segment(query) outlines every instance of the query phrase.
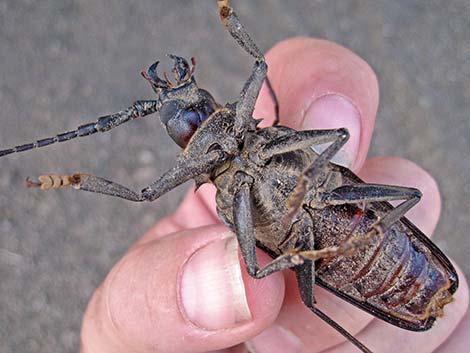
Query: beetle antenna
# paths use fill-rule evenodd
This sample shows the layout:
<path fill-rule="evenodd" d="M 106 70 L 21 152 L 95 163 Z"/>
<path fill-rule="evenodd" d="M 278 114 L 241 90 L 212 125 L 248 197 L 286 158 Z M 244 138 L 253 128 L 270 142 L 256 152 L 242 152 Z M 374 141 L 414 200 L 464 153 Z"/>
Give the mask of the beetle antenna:
<path fill-rule="evenodd" d="M 114 114 L 106 115 L 99 118 L 94 122 L 88 123 L 80 126 L 74 130 L 68 131 L 57 135 L 21 145 L 2 150 L 0 150 L 0 157 L 14 153 L 27 151 L 33 149 L 44 147 L 55 143 L 68 141 L 80 137 L 91 135 L 100 132 L 106 132 L 120 125 L 128 122 L 132 120 L 152 114 L 160 108 L 161 104 L 159 101 L 151 100 L 143 100 L 134 102 L 134 104 L 126 109 Z M 30 187 L 36 186 L 31 181 L 26 183 Z"/>
<path fill-rule="evenodd" d="M 315 314 L 326 323 L 336 330 L 339 333 L 364 353 L 372 353 L 372 351 L 370 350 L 365 346 L 357 339 L 347 331 L 341 326 L 324 313 L 315 307 L 310 307 L 310 308 L 314 314 Z"/>

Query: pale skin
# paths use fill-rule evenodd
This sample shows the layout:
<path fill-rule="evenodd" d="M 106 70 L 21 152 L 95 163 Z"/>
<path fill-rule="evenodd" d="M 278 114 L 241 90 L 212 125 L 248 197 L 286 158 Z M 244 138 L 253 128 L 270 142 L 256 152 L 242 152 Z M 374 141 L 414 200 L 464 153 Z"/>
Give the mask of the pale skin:
<path fill-rule="evenodd" d="M 280 327 L 292 333 L 300 344 L 297 352 L 357 352 L 356 348 L 316 317 L 300 303 L 294 272 L 276 273 L 258 281 L 249 277 L 240 258 L 247 300 L 251 313 L 251 320 L 219 330 L 202 329 L 191 323 L 182 312 L 179 294 L 180 269 L 197 248 L 228 235 L 228 230 L 222 225 L 215 212 L 214 189 L 210 186 L 204 186 L 195 193 L 191 190 L 176 212 L 153 227 L 136 243 L 113 269 L 91 299 L 83 321 L 81 353 L 132 353 L 210 352 L 239 353 L 247 351 L 244 341 L 261 353 L 268 349 L 270 341 L 269 328 Z M 334 43 L 306 38 L 296 38 L 279 43 L 265 55 L 269 66 L 268 75 L 279 100 L 281 124 L 298 129 L 347 127 L 351 135 L 350 141 L 345 147 L 351 169 L 367 182 L 418 187 L 423 193 L 423 199 L 406 215 L 428 235 L 432 235 L 438 220 L 441 206 L 437 185 L 430 175 L 414 163 L 395 157 L 383 157 L 366 160 L 377 110 L 379 93 L 376 76 L 368 65 L 356 55 Z M 453 303 L 445 307 L 445 314 L 429 332 L 414 333 L 396 328 L 361 311 L 321 289 L 315 290 L 318 307 L 344 326 L 374 352 L 459 352 L 468 349 L 468 333 L 470 329 L 470 316 L 468 312 L 468 288 L 463 274 L 459 272 L 460 284 Z M 358 119 L 355 124 L 340 118 L 344 107 L 334 107 L 334 98 L 315 112 L 313 120 L 305 116 L 312 102 L 321 97 L 330 97 L 334 95 L 349 101 L 355 107 Z M 254 116 L 265 119 L 264 125 L 268 125 L 273 119 L 274 106 L 265 86 L 258 100 Z M 261 263 L 270 261 L 268 256 L 259 253 Z M 329 103 L 333 113 L 323 117 Z"/>

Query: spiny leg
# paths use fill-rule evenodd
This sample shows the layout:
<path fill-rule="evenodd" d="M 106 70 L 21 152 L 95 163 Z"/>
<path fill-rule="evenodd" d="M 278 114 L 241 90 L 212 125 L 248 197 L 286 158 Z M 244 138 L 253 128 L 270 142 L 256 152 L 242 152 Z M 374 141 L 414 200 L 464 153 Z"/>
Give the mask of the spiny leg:
<path fill-rule="evenodd" d="M 327 130 L 310 130 L 296 131 L 291 134 L 284 135 L 270 142 L 266 143 L 258 153 L 258 158 L 262 160 L 267 161 L 274 156 L 285 153 L 308 148 L 315 145 L 345 140 L 344 143 L 335 146 L 334 151 L 329 151 L 333 153 L 338 151 L 346 141 L 348 137 L 348 133 L 346 129 L 329 129 Z"/>
<path fill-rule="evenodd" d="M 43 190 L 57 189 L 64 187 L 71 187 L 77 190 L 81 190 L 113 196 L 136 202 L 146 201 L 140 194 L 124 186 L 112 181 L 92 175 L 84 173 L 77 173 L 72 175 L 58 175 L 52 174 L 39 176 L 37 181 L 31 181 L 28 177 L 27 182 L 27 187 L 37 187 Z"/>
<path fill-rule="evenodd" d="M 357 184 L 355 185 L 346 185 L 339 187 L 328 193 L 324 193 L 323 199 L 326 206 L 372 202 L 390 201 L 394 200 L 405 199 L 404 202 L 392 210 L 372 226 L 370 231 L 364 236 L 351 238 L 343 244 L 336 246 L 316 250 L 312 247 L 308 250 L 304 250 L 297 253 L 303 263 L 296 267 L 296 273 L 299 284 L 301 297 L 306 306 L 310 308 L 314 313 L 340 333 L 353 344 L 363 352 L 367 353 L 371 353 L 371 351 L 339 325 L 326 315 L 314 306 L 313 288 L 314 280 L 314 269 L 313 265 L 316 260 L 354 253 L 359 248 L 369 245 L 374 238 L 380 237 L 412 207 L 419 201 L 421 194 L 417 189 L 404 187 L 370 184 Z"/>
<path fill-rule="evenodd" d="M 256 253 L 256 244 L 255 233 L 252 216 L 250 188 L 253 181 L 251 177 L 240 171 L 236 176 L 236 190 L 233 203 L 233 214 L 236 233 L 243 257 L 247 267 L 247 271 L 253 278 L 263 278 L 275 272 L 294 267 L 304 262 L 297 255 L 297 251 L 288 251 L 275 259 L 264 267 L 260 269 Z M 311 223 L 307 222 L 303 218 L 293 225 L 291 231 L 291 237 L 295 239 L 304 239 L 308 233 L 311 233 Z M 304 214 L 308 217 L 310 215 Z"/>
<path fill-rule="evenodd" d="M 372 352 L 342 327 L 321 311 L 314 306 L 315 302 L 314 295 L 315 273 L 315 261 L 311 260 L 306 260 L 302 264 L 298 265 L 295 269 L 297 279 L 301 298 L 304 304 L 315 314 L 363 352 L 368 353 Z M 307 239 L 304 240 L 301 250 L 305 251 L 314 250 L 314 237 L 312 232 L 310 232 Z"/>
<path fill-rule="evenodd" d="M 351 204 L 399 200 L 406 200 L 404 202 L 392 210 L 375 224 L 373 228 L 365 237 L 353 238 L 342 245 L 308 252 L 308 258 L 305 253 L 298 253 L 305 259 L 315 260 L 350 253 L 359 247 L 368 245 L 375 236 L 379 236 L 394 223 L 404 216 L 406 212 L 418 202 L 421 196 L 420 191 L 414 188 L 373 184 L 356 184 L 354 185 L 344 185 L 330 191 L 319 193 L 319 200 L 316 201 L 319 208 L 342 204 Z M 287 227 L 300 211 L 306 192 L 313 188 L 318 190 L 328 177 L 325 168 L 328 162 L 346 142 L 349 136 L 346 129 L 337 129 L 335 130 L 321 130 L 301 131 L 294 134 L 283 136 L 265 145 L 258 154 L 258 159 L 267 161 L 275 155 L 306 148 L 316 144 L 332 142 L 330 146 L 324 150 L 300 178 L 297 186 L 290 198 L 289 203 L 291 210 L 285 217 L 284 223 Z"/>
<path fill-rule="evenodd" d="M 315 281 L 314 261 L 307 261 L 303 264 L 298 266 L 295 270 L 300 292 L 301 298 L 304 304 L 315 314 L 339 333 L 363 352 L 366 353 L 372 353 L 371 351 L 341 326 L 313 305 L 315 304 L 313 293 L 313 289 Z"/>
<path fill-rule="evenodd" d="M 326 323 L 329 325 L 364 353 L 372 353 L 372 351 L 370 350 L 357 339 L 337 323 L 324 313 L 317 308 L 313 306 L 308 308 L 321 319 Z"/>
<path fill-rule="evenodd" d="M 230 6 L 228 0 L 217 0 L 220 11 L 221 22 L 226 26 L 229 32 L 232 36 L 246 52 L 256 59 L 254 70 L 255 71 L 263 62 L 265 66 L 265 60 L 264 56 L 249 34 L 240 22 L 234 10 Z M 246 101 L 243 105 L 253 108 L 264 80 L 266 80 L 267 87 L 274 104 L 275 118 L 272 126 L 276 126 L 279 122 L 279 105 L 278 100 L 267 74 L 267 67 L 265 72 L 258 75 L 252 75 L 245 86 L 245 88 L 242 92 L 247 90 L 246 88 L 251 84 L 254 86 L 252 90 L 255 96 L 254 102 Z M 253 109 L 248 109 L 248 111 L 245 116 L 251 116 Z M 244 102 L 245 100 L 249 100 L 249 96 L 244 99 L 243 94 L 239 102 Z"/>
<path fill-rule="evenodd" d="M 235 194 L 234 201 L 234 221 L 237 235 L 245 263 L 249 274 L 256 278 L 262 278 L 274 272 L 290 268 L 296 268 L 296 272 L 298 280 L 301 297 L 303 301 L 309 309 L 351 342 L 363 352 L 368 353 L 372 352 L 356 339 L 343 328 L 314 306 L 314 292 L 313 288 L 315 281 L 315 261 L 297 256 L 309 252 L 314 249 L 314 240 L 312 230 L 308 225 L 310 223 L 305 222 L 296 230 L 292 230 L 298 233 L 297 237 L 298 252 L 294 251 L 283 254 L 260 270 L 256 254 L 254 231 L 251 212 L 250 187 L 251 182 L 250 177 L 240 172 L 237 176 L 239 184 L 238 190 Z"/>
<path fill-rule="evenodd" d="M 275 118 L 272 124 L 272 126 L 276 126 L 278 125 L 280 121 L 279 108 L 279 102 L 276 94 L 273 88 L 270 80 L 268 76 L 266 76 L 266 82 L 269 93 L 271 98 L 273 102 L 274 108 Z"/>
<path fill-rule="evenodd" d="M 289 198 L 288 203 L 290 210 L 285 217 L 283 222 L 287 226 L 295 217 L 303 203 L 306 193 L 312 188 L 317 188 L 323 184 L 327 178 L 326 167 L 332 157 L 342 148 L 349 138 L 349 133 L 345 128 L 325 130 L 312 130 L 300 131 L 289 135 L 283 136 L 271 142 L 266 144 L 258 154 L 259 158 L 266 161 L 275 155 L 297 150 L 302 149 L 309 148 L 313 145 L 332 142 L 314 161 L 303 173 L 299 178 L 297 185 L 293 192 Z"/>
<path fill-rule="evenodd" d="M 139 193 L 115 182 L 107 180 L 103 178 L 83 173 L 62 176 L 56 175 L 44 175 L 39 177 L 37 182 L 27 179 L 27 187 L 39 187 L 43 190 L 56 189 L 62 187 L 71 187 L 75 189 L 108 195 L 136 202 L 149 201 L 153 201 L 172 189 L 186 181 L 199 175 L 210 172 L 214 167 L 224 162 L 227 156 L 219 151 L 213 151 L 198 158 L 184 159 L 178 160 L 176 166 L 169 170 L 156 181 Z"/>
<path fill-rule="evenodd" d="M 338 129 L 324 130 L 310 130 L 300 131 L 280 137 L 268 143 L 257 153 L 258 160 L 267 162 L 271 158 L 276 155 L 298 150 L 309 148 L 315 145 L 331 142 L 331 145 L 322 152 L 309 168 L 307 168 L 299 179 L 297 186 L 289 198 L 288 203 L 290 210 L 285 216 L 283 222 L 286 229 L 295 217 L 303 203 L 305 195 L 312 186 L 316 188 L 324 182 L 326 177 L 324 171 L 329 161 L 341 148 L 347 141 L 349 137 L 348 131 L 343 128 Z"/>
<path fill-rule="evenodd" d="M 393 209 L 371 226 L 371 228 L 366 235 L 359 237 L 352 237 L 342 244 L 318 250 L 313 250 L 306 252 L 301 252 L 297 254 L 303 259 L 315 260 L 354 253 L 358 248 L 370 245 L 374 239 L 383 237 L 384 233 L 421 199 L 421 192 L 414 188 L 373 184 L 357 184 L 353 185 L 347 185 L 339 187 L 328 193 L 325 193 L 322 197 L 324 207 L 328 206 L 369 202 L 378 202 L 398 200 L 406 200 Z"/>
<path fill-rule="evenodd" d="M 234 124 L 234 128 L 236 136 L 242 136 L 247 129 L 252 125 L 254 108 L 263 83 L 267 74 L 267 65 L 264 61 L 255 62 L 252 73 L 245 84 L 240 94 L 240 98 L 236 106 L 236 119 Z"/>
<path fill-rule="evenodd" d="M 295 217 L 303 203 L 305 195 L 311 187 L 316 187 L 324 182 L 325 176 L 324 170 L 328 162 L 347 141 L 349 137 L 348 129 L 340 128 L 339 129 L 321 130 L 311 130 L 297 131 L 291 134 L 285 135 L 265 144 L 257 154 L 255 155 L 260 162 L 268 162 L 273 156 L 298 150 L 307 149 L 315 145 L 327 143 L 331 143 L 331 145 L 321 153 L 311 166 L 304 171 L 303 175 L 300 176 L 296 187 L 290 196 L 288 201 L 288 205 L 290 210 L 284 217 L 283 224 L 286 229 Z M 314 179 L 313 184 L 310 181 L 312 174 Z"/>
<path fill-rule="evenodd" d="M 361 184 L 343 185 L 322 194 L 321 197 L 322 202 L 327 206 L 347 204 L 354 204 L 366 202 L 375 202 L 386 201 L 405 200 L 412 199 L 418 202 L 421 197 L 421 192 L 416 188 L 378 184 L 359 183 Z"/>
<path fill-rule="evenodd" d="M 179 185 L 188 180 L 203 174 L 208 174 L 227 160 L 228 156 L 224 151 L 216 149 L 200 156 L 192 157 L 186 157 L 178 158 L 176 165 L 156 181 L 142 191 L 142 195 L 149 201 L 154 201 L 162 195 Z"/>
<path fill-rule="evenodd" d="M 0 151 L 0 157 L 13 153 L 25 151 L 50 145 L 57 142 L 64 142 L 78 137 L 87 136 L 99 132 L 105 132 L 111 130 L 111 129 L 134 119 L 154 113 L 160 108 L 160 102 L 155 100 L 143 100 L 139 101 L 136 101 L 133 105 L 126 109 L 117 113 L 100 117 L 97 121 L 83 125 L 74 130 L 59 134 L 54 137 L 45 138 L 34 142 L 14 147 Z"/>
<path fill-rule="evenodd" d="M 217 5 L 218 3 L 220 17 L 222 22 L 232 36 L 246 52 L 256 59 L 260 61 L 265 61 L 262 53 L 244 27 L 240 22 L 233 8 L 231 8 L 228 0 L 217 0 Z"/>
<path fill-rule="evenodd" d="M 242 136 L 245 131 L 251 126 L 253 111 L 263 83 L 267 77 L 267 65 L 263 54 L 239 20 L 235 12 L 230 6 L 228 0 L 217 0 L 221 20 L 231 35 L 245 51 L 255 59 L 255 63 L 253 67 L 252 73 L 242 89 L 236 110 L 236 117 L 234 129 L 237 136 Z M 275 106 L 278 106 L 277 101 L 274 94 L 271 95 L 275 98 Z M 267 81 L 268 87 L 273 92 L 269 81 Z"/>

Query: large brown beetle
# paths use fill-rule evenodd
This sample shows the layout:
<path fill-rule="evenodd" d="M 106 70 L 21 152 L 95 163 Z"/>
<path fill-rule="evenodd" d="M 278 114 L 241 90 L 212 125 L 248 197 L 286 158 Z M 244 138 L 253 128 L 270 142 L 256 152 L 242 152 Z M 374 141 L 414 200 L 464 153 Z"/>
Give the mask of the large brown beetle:
<path fill-rule="evenodd" d="M 315 283 L 368 312 L 394 325 L 413 331 L 427 330 L 442 313 L 444 305 L 451 301 L 458 285 L 457 274 L 448 259 L 424 234 L 403 216 L 422 197 L 418 189 L 364 183 L 349 170 L 329 161 L 349 139 L 346 129 L 297 131 L 279 125 L 277 116 L 273 127 L 260 128 L 252 115 L 261 86 L 267 78 L 267 67 L 262 54 L 242 25 L 227 0 L 219 0 L 220 17 L 232 36 L 255 60 L 253 70 L 242 91 L 238 102 L 223 106 L 217 103 L 207 91 L 198 88 L 194 76 L 195 61 L 190 65 L 183 58 L 170 55 L 174 62 L 175 82 L 158 77 L 156 63 L 143 73 L 158 96 L 157 100 L 139 101 L 124 111 L 99 118 L 97 122 L 84 125 L 74 130 L 27 144 L 0 151 L 0 157 L 108 130 L 136 118 L 158 112 L 170 136 L 183 150 L 177 160 L 176 165 L 150 186 L 138 193 L 114 182 L 86 174 L 40 176 L 38 181 L 28 181 L 28 185 L 46 189 L 70 186 L 76 189 L 105 194 L 137 202 L 152 201 L 189 179 L 195 179 L 197 185 L 211 181 L 217 188 L 217 210 L 223 221 L 236 233 L 249 274 L 258 279 L 277 271 L 290 268 L 296 272 L 302 299 L 306 306 L 341 333 L 365 353 L 368 349 L 314 306 L 313 287 Z M 275 259 L 263 268 L 259 268 L 255 250 L 258 245 Z M 311 146 L 331 143 L 322 153 L 313 152 Z M 394 209 L 387 201 L 405 200 Z"/>

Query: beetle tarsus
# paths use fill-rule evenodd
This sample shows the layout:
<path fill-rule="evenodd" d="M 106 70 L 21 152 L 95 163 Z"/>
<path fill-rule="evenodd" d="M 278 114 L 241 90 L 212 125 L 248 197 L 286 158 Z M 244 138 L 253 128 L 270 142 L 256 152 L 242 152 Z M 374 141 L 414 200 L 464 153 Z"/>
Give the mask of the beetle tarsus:
<path fill-rule="evenodd" d="M 41 187 L 41 185 L 42 183 L 38 181 L 34 181 L 29 177 L 27 177 L 26 180 L 26 187 L 28 188 Z"/>

